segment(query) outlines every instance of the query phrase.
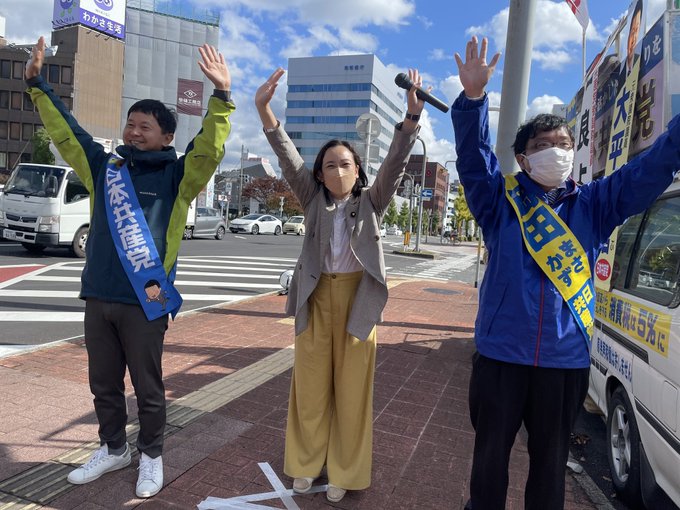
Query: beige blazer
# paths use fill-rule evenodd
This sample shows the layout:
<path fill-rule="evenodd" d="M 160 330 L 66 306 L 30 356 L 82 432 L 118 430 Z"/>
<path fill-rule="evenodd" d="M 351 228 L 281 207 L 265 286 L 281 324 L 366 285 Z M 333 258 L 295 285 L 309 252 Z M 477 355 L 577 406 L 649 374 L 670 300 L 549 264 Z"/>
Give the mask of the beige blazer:
<path fill-rule="evenodd" d="M 372 186 L 362 189 L 360 197 L 351 196 L 345 209 L 347 224 L 351 226 L 350 239 L 351 248 L 365 270 L 359 285 L 347 325 L 348 334 L 365 341 L 375 325 L 382 320 L 382 313 L 388 298 L 384 261 L 380 232 L 381 220 L 402 179 L 407 161 L 418 134 L 419 128 L 411 134 L 402 133 L 400 123 L 395 129 L 394 137 L 387 155 Z M 321 184 L 316 181 L 283 128 L 279 126 L 274 132 L 264 132 L 277 157 L 284 176 L 303 207 L 305 218 L 306 233 L 301 254 L 298 260 L 290 286 L 285 313 L 295 316 L 295 335 L 301 334 L 308 327 L 308 300 L 315 289 L 322 271 L 324 259 L 331 240 L 335 204 L 332 199 L 327 199 Z"/>

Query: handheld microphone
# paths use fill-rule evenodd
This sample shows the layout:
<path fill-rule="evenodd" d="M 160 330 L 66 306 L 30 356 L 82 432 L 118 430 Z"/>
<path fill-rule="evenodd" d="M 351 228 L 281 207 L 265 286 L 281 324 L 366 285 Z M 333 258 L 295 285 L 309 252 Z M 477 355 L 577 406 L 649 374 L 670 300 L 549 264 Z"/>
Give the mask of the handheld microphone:
<path fill-rule="evenodd" d="M 446 104 L 429 93 L 419 88 L 416 89 L 416 94 L 418 98 L 430 104 L 439 110 L 445 113 L 448 112 L 449 108 Z M 404 73 L 400 73 L 395 78 L 396 85 L 406 90 L 410 90 L 414 85 L 413 81 Z"/>

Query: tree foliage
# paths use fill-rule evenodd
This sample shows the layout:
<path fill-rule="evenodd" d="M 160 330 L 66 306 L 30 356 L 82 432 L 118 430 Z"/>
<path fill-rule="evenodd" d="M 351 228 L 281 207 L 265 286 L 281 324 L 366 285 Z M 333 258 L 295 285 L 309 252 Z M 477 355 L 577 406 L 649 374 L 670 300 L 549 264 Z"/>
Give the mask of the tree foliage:
<path fill-rule="evenodd" d="M 284 197 L 284 205 L 283 210 L 288 216 L 302 214 L 302 208 L 300 204 L 285 180 L 270 176 L 266 176 L 253 179 L 248 183 L 244 185 L 242 197 L 252 199 L 266 206 L 267 211 L 280 211 L 280 198 Z"/>
<path fill-rule="evenodd" d="M 49 147 L 51 139 L 45 128 L 40 128 L 33 134 L 32 141 L 32 157 L 31 161 L 34 163 L 45 164 L 55 164 L 55 158 Z"/>
<path fill-rule="evenodd" d="M 384 216 L 383 221 L 386 225 L 396 225 L 398 222 L 398 213 L 395 200 L 394 201 L 394 197 L 390 202 L 386 212 Z"/>
<path fill-rule="evenodd" d="M 474 219 L 472 214 L 469 209 L 464 193 L 462 185 L 459 188 L 459 193 L 458 197 L 454 200 L 454 204 L 455 218 L 453 221 L 455 221 L 454 230 L 459 233 L 461 228 L 462 224 Z"/>
<path fill-rule="evenodd" d="M 403 202 L 398 215 L 397 222 L 398 225 L 403 231 L 410 230 L 406 227 L 408 226 L 409 208 L 408 203 Z"/>

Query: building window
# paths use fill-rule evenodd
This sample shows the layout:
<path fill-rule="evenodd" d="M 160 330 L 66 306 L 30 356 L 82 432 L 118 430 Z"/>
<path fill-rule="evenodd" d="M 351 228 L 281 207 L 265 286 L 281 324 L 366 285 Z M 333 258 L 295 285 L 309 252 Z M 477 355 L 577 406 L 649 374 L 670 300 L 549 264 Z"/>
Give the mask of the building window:
<path fill-rule="evenodd" d="M 8 122 L 6 121 L 0 121 L 0 140 L 6 140 L 8 137 Z"/>
<path fill-rule="evenodd" d="M 0 90 L 0 109 L 8 109 L 9 107 L 9 91 L 4 90 Z"/>
<path fill-rule="evenodd" d="M 11 61 L 9 60 L 0 60 L 0 78 L 10 78 L 11 76 Z"/>
<path fill-rule="evenodd" d="M 63 84 L 71 84 L 72 82 L 72 67 L 70 66 L 62 66 L 61 71 L 61 80 Z"/>
<path fill-rule="evenodd" d="M 32 154 L 28 152 L 25 152 L 21 153 L 20 161 L 23 163 L 30 163 L 32 158 Z"/>
<path fill-rule="evenodd" d="M 24 92 L 23 95 L 23 110 L 26 111 L 34 111 L 34 106 L 30 97 L 30 95 Z"/>
<path fill-rule="evenodd" d="M 12 74 L 14 79 L 23 79 L 24 75 L 24 69 L 25 65 L 24 62 L 20 61 L 13 61 L 13 70 Z"/>
<path fill-rule="evenodd" d="M 33 124 L 31 123 L 23 123 L 22 126 L 22 140 L 26 141 L 30 141 L 32 139 L 33 133 Z"/>
<path fill-rule="evenodd" d="M 6 168 L 12 169 L 15 167 L 19 156 L 19 154 L 15 152 L 11 152 L 9 153 L 8 154 L 8 167 Z"/>
<path fill-rule="evenodd" d="M 6 169 L 7 167 L 7 153 L 5 152 L 0 152 L 0 168 L 2 169 Z"/>
<path fill-rule="evenodd" d="M 49 67 L 49 73 L 48 80 L 50 83 L 54 83 L 56 84 L 60 83 L 59 74 L 60 76 L 60 66 L 55 64 L 50 64 Z"/>
<path fill-rule="evenodd" d="M 20 140 L 20 134 L 21 128 L 20 123 L 16 122 L 10 122 L 10 139 L 13 140 Z"/>
<path fill-rule="evenodd" d="M 61 96 L 60 98 L 63 102 L 68 111 L 72 111 L 72 106 L 73 102 L 71 97 L 69 96 Z"/>
<path fill-rule="evenodd" d="M 12 91 L 11 94 L 11 109 L 16 110 L 21 110 L 23 101 L 22 95 L 23 93 L 22 92 L 18 92 Z"/>

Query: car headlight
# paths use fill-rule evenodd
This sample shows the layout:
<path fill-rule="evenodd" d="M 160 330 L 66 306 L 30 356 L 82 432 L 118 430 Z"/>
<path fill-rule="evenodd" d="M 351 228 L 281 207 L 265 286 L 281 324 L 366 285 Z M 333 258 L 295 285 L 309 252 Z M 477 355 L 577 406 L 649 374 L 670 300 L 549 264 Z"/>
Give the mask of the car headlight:
<path fill-rule="evenodd" d="M 39 217 L 38 224 L 38 232 L 47 233 L 58 233 L 59 229 L 60 219 L 58 215 L 50 216 Z"/>

